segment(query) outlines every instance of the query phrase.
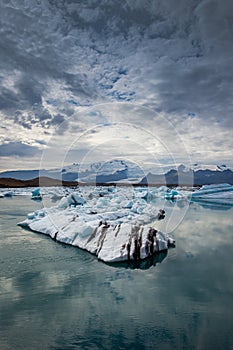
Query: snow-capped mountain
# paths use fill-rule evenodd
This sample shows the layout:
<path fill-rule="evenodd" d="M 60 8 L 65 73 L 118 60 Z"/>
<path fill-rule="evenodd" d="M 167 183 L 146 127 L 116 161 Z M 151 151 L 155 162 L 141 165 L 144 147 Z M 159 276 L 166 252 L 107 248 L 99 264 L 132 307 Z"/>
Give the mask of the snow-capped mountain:
<path fill-rule="evenodd" d="M 182 168 L 183 171 L 189 171 L 191 170 L 195 172 L 201 170 L 219 171 L 223 171 L 229 169 L 225 164 L 219 165 L 211 164 L 205 165 L 207 164 L 201 164 L 195 163 L 190 167 L 186 166 L 182 164 L 177 168 Z M 232 170 L 231 168 L 230 170 Z"/>
<path fill-rule="evenodd" d="M 145 174 L 141 168 L 136 164 L 132 162 L 123 160 L 112 160 L 110 161 L 86 164 L 73 163 L 72 165 L 65 166 L 61 168 L 46 170 L 28 170 L 8 171 L 0 173 L 0 178 L 12 178 L 20 180 L 29 180 L 33 178 L 44 176 L 65 181 L 77 181 L 85 183 L 94 183 L 117 182 L 121 181 L 132 182 L 136 183 L 142 179 Z"/>
<path fill-rule="evenodd" d="M 63 167 L 62 172 L 62 179 L 65 181 L 77 181 L 87 183 L 96 183 L 115 182 L 122 181 L 137 182 L 145 175 L 138 165 L 128 161 L 120 160 L 110 160 L 112 161 L 94 163 L 86 164 L 74 164 L 70 166 Z"/>
<path fill-rule="evenodd" d="M 182 164 L 177 167 L 171 168 L 163 174 L 159 174 L 146 171 L 146 175 L 143 168 L 132 162 L 119 159 L 115 160 L 85 164 L 74 163 L 70 165 L 55 169 L 45 170 L 27 170 L 9 171 L 0 173 L 0 178 L 13 178 L 19 180 L 29 180 L 34 178 L 43 176 L 64 181 L 77 181 L 81 183 L 95 183 L 99 184 L 112 182 L 117 183 L 121 182 L 128 183 L 153 184 L 157 185 L 160 184 L 176 185 L 183 184 L 191 185 L 193 184 L 198 185 L 224 183 L 228 183 L 233 184 L 233 171 L 225 165 L 206 165 L 194 164 L 191 168 Z"/>

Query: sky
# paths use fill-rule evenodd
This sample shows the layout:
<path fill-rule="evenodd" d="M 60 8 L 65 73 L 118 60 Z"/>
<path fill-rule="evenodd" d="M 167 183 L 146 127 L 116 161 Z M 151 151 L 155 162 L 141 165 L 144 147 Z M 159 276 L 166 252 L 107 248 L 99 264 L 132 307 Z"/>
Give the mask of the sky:
<path fill-rule="evenodd" d="M 66 164 L 124 159 L 151 169 L 182 163 L 187 165 L 195 163 L 233 166 L 232 154 L 233 146 L 233 2 L 229 0 L 129 0 L 122 1 L 109 0 L 0 0 L 0 150 L 1 162 L 0 171 L 18 169 L 32 169 L 60 167 Z"/>

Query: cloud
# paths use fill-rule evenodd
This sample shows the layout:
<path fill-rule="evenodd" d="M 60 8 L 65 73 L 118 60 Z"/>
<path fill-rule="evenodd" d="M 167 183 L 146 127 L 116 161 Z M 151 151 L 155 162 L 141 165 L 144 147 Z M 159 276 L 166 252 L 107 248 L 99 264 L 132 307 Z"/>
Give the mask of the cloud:
<path fill-rule="evenodd" d="M 16 157 L 14 156 L 21 157 L 31 157 L 35 155 L 40 152 L 39 148 L 35 146 L 28 145 L 21 142 L 10 142 L 0 145 L 0 156 L 3 157 L 9 157 L 11 156 Z"/>
<path fill-rule="evenodd" d="M 211 137 L 208 133 L 199 132 L 198 127 L 208 125 L 210 130 L 217 132 L 216 138 L 219 143 L 227 141 L 225 147 L 232 147 L 233 80 L 232 65 L 233 4 L 227 0 L 220 1 L 214 0 L 179 0 L 176 4 L 171 0 L 127 0 L 119 6 L 114 0 L 94 1 L 62 1 L 44 0 L 0 2 L 0 114 L 15 128 L 16 124 L 28 131 L 37 128 L 45 133 L 52 132 L 62 123 L 65 129 L 57 128 L 61 135 L 71 129 L 70 117 L 78 115 L 74 132 L 81 132 L 96 122 L 108 122 L 104 113 L 104 120 L 95 116 L 91 119 L 85 113 L 85 119 L 80 113 L 89 107 L 104 103 L 126 102 L 150 108 L 154 111 L 163 113 L 182 133 L 186 132 L 190 144 L 194 136 L 198 139 L 196 147 L 210 145 Z M 148 116 L 144 123 L 149 130 L 154 128 L 154 117 Z M 131 121 L 133 117 L 125 107 L 124 120 Z M 188 113 L 192 113 L 199 117 L 192 122 Z M 136 118 L 133 123 L 142 123 Z"/>

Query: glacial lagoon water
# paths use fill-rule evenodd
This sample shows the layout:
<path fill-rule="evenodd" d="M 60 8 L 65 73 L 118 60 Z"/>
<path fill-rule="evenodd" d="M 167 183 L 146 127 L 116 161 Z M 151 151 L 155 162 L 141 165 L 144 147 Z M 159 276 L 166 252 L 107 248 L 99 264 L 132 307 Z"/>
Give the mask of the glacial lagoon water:
<path fill-rule="evenodd" d="M 232 327 L 233 321 L 232 309 L 233 303 L 233 208 L 225 206 L 203 206 L 191 203 L 181 223 L 171 232 L 176 241 L 176 247 L 141 266 L 115 265 L 108 265 L 99 261 L 92 255 L 77 248 L 56 243 L 48 237 L 25 230 L 15 225 L 24 219 L 28 213 L 41 207 L 41 203 L 35 202 L 26 196 L 18 196 L 11 198 L 0 198 L 0 214 L 1 218 L 0 237 L 0 350 L 69 349 L 195 349 L 233 349 Z M 168 211 L 174 209 L 174 218 L 179 210 L 169 203 Z M 166 220 L 159 223 L 161 230 L 166 226 Z"/>

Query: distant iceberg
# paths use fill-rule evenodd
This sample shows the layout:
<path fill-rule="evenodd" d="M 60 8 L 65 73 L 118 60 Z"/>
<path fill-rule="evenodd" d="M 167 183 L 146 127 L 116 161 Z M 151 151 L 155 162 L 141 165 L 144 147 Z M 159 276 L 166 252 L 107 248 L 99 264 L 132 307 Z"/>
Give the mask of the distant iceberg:
<path fill-rule="evenodd" d="M 45 234 L 57 241 L 84 249 L 94 254 L 101 260 L 107 262 L 136 261 L 140 261 L 162 251 L 166 251 L 168 247 L 175 244 L 174 239 L 168 235 L 155 229 L 152 224 L 155 220 L 163 219 L 165 215 L 164 210 L 158 209 L 153 205 L 138 197 L 131 198 L 121 189 L 117 189 L 113 191 L 108 191 L 92 191 L 84 196 L 78 192 L 73 192 L 61 199 L 57 206 L 47 209 L 42 209 L 28 214 L 28 218 L 24 221 L 18 224 L 23 227 L 28 227 L 33 231 Z"/>
<path fill-rule="evenodd" d="M 4 191 L 4 196 L 7 197 L 12 197 L 13 195 L 13 191 L 6 191 L 5 193 Z"/>
<path fill-rule="evenodd" d="M 203 186 L 198 190 L 189 194 L 188 197 L 193 201 L 202 201 L 209 202 L 226 205 L 233 205 L 233 186 L 228 184 L 219 184 L 217 185 L 207 185 Z"/>

